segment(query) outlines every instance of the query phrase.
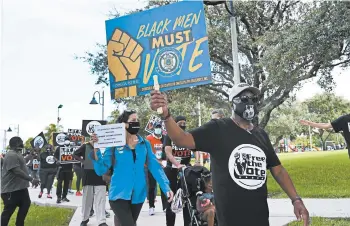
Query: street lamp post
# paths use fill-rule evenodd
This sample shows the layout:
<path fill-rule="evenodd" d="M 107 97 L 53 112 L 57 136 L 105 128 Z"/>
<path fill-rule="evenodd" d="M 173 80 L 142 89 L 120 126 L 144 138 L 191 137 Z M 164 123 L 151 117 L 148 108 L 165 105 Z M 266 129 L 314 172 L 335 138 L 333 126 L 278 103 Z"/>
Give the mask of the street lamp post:
<path fill-rule="evenodd" d="M 58 107 L 57 123 L 56 126 L 58 128 L 60 120 L 61 122 L 61 117 L 60 119 L 59 114 L 60 110 L 63 106 L 61 103 Z"/>
<path fill-rule="evenodd" d="M 13 130 L 17 131 L 17 135 L 19 138 L 19 123 L 18 125 L 12 124 L 10 124 L 8 129 L 7 132 L 12 132 L 11 126 L 18 126 L 13 128 L 15 129 Z"/>
<path fill-rule="evenodd" d="M 234 78 L 233 76 L 234 82 L 236 84 L 240 83 L 240 69 L 238 55 L 237 33 L 236 22 L 236 17 L 234 11 L 233 0 L 231 0 L 230 3 L 230 10 L 229 12 L 231 16 L 230 18 L 231 32 L 232 49 L 233 65 L 233 72 Z"/>
<path fill-rule="evenodd" d="M 6 138 L 7 130 L 4 130 L 4 134 L 3 143 L 3 150 L 7 149 L 6 148 Z"/>
<path fill-rule="evenodd" d="M 90 104 L 94 105 L 99 104 L 102 106 L 102 120 L 104 120 L 104 99 L 105 101 L 104 95 L 104 91 L 102 91 L 102 96 L 99 91 L 95 91 L 93 95 L 93 97 L 91 101 L 90 100 Z M 95 96 L 96 92 L 98 95 L 98 100 L 97 102 Z"/>
<path fill-rule="evenodd" d="M 212 0 L 204 0 L 204 4 L 209 5 L 214 5 L 225 4 L 226 9 L 230 15 L 231 36 L 232 46 L 232 50 L 233 70 L 233 75 L 234 75 L 233 79 L 235 84 L 241 83 L 240 82 L 240 69 L 238 55 L 237 33 L 236 20 L 236 16 L 234 10 L 233 0 L 228 1 Z M 227 3 L 228 4 L 230 5 L 228 7 Z"/>

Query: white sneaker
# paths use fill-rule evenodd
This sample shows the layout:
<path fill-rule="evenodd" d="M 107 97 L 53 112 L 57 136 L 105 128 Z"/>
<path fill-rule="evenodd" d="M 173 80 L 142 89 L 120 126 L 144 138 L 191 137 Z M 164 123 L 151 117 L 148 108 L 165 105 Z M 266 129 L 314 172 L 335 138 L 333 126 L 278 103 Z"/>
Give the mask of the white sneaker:
<path fill-rule="evenodd" d="M 151 216 L 155 214 L 155 212 L 154 208 L 150 208 L 149 211 L 149 215 Z"/>

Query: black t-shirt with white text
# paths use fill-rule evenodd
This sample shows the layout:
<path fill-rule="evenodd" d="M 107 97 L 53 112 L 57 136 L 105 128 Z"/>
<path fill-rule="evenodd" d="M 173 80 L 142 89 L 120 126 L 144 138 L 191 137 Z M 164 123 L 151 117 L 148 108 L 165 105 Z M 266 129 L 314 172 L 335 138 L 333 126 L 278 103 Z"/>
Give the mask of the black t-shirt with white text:
<path fill-rule="evenodd" d="M 259 128 L 254 128 L 250 133 L 236 125 L 232 119 L 226 118 L 222 119 L 212 120 L 201 127 L 190 132 L 194 138 L 196 149 L 201 151 L 210 153 L 211 159 L 213 189 L 215 194 L 215 203 L 217 211 L 218 222 L 220 226 L 230 226 L 234 225 L 241 226 L 269 226 L 269 213 L 267 201 L 267 187 L 266 183 L 267 177 L 267 169 L 280 165 L 280 162 L 265 131 Z"/>
<path fill-rule="evenodd" d="M 56 161 L 54 157 L 54 154 L 51 152 L 43 151 L 45 152 L 40 153 L 39 158 L 40 164 L 40 168 L 45 169 L 50 169 L 57 168 Z"/>
<path fill-rule="evenodd" d="M 189 165 L 191 160 L 192 153 L 191 150 L 190 150 L 186 148 L 177 147 L 172 141 L 168 135 L 166 135 L 164 139 L 164 147 L 171 146 L 172 148 L 172 154 L 177 161 L 181 164 L 185 165 Z M 167 167 L 171 167 L 176 168 L 168 159 L 167 163 Z"/>
<path fill-rule="evenodd" d="M 73 164 L 71 163 L 67 163 L 69 164 L 60 164 L 61 170 L 61 172 L 72 172 L 73 166 Z M 56 159 L 60 159 L 60 147 L 57 147 L 55 153 L 55 157 Z"/>
<path fill-rule="evenodd" d="M 332 122 L 331 123 L 332 126 L 335 132 L 337 132 L 337 133 L 341 131 L 343 132 L 343 135 L 347 144 L 347 147 L 349 156 L 350 158 L 350 114 L 348 114 L 340 117 Z"/>

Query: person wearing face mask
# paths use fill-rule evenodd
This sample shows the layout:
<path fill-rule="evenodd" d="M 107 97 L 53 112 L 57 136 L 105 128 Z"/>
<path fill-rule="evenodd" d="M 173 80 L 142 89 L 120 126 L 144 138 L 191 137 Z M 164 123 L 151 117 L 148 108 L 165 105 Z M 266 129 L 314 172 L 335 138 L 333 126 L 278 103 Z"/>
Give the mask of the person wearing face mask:
<path fill-rule="evenodd" d="M 94 147 L 92 141 L 85 143 L 76 150 L 73 155 L 75 159 L 80 161 L 83 166 L 82 167 L 83 196 L 82 201 L 82 221 L 80 226 L 85 226 L 89 223 L 89 219 L 95 212 L 92 208 L 94 204 L 96 212 L 96 219 L 99 226 L 106 226 L 106 218 L 109 213 L 105 210 L 106 204 L 106 183 L 101 176 L 97 175 L 94 169 L 94 167 L 91 159 L 88 157 L 91 152 L 93 152 Z"/>
<path fill-rule="evenodd" d="M 257 88 L 250 86 L 245 83 L 241 83 L 234 86 L 229 96 L 233 111 L 231 118 L 215 119 L 192 131 L 188 132 L 183 131 L 179 126 L 176 120 L 172 119 L 171 112 L 167 106 L 166 96 L 158 91 L 152 91 L 151 96 L 151 108 L 155 110 L 162 108 L 162 115 L 168 135 L 177 146 L 184 147 L 190 149 L 196 149 L 210 153 L 211 158 L 212 176 L 213 180 L 212 183 L 215 194 L 215 204 L 218 221 L 218 225 L 223 226 L 239 225 L 250 226 L 269 226 L 269 211 L 267 201 L 267 187 L 266 183 L 267 175 L 267 170 L 269 170 L 277 182 L 290 198 L 297 218 L 304 220 L 304 226 L 309 225 L 309 214 L 297 192 L 287 172 L 281 164 L 273 148 L 266 132 L 261 128 L 254 126 L 252 122 L 258 113 L 257 108 L 260 92 Z"/>
<path fill-rule="evenodd" d="M 61 203 L 62 201 L 66 202 L 70 202 L 70 201 L 67 197 L 69 186 L 70 181 L 73 179 L 73 164 L 71 163 L 60 162 L 60 156 L 61 148 L 63 148 L 64 147 L 57 147 L 54 155 L 57 162 L 55 163 L 58 165 L 57 178 L 57 188 L 56 193 L 57 199 L 56 203 Z M 68 135 L 65 139 L 64 148 L 65 148 L 71 149 L 74 145 L 74 143 L 70 141 L 70 139 Z"/>
<path fill-rule="evenodd" d="M 57 170 L 56 161 L 53 154 L 51 145 L 47 145 L 45 149 L 39 156 L 40 164 L 40 168 L 39 175 L 41 183 L 40 190 L 38 197 L 41 198 L 43 194 L 45 187 L 47 190 L 47 198 L 52 199 L 51 193 L 50 195 L 51 190 Z"/>
<path fill-rule="evenodd" d="M 185 166 L 189 166 L 191 161 L 192 153 L 191 149 L 187 148 L 188 147 L 179 146 L 174 143 L 169 135 L 167 135 L 164 140 L 164 144 L 166 156 L 168 160 L 167 159 L 167 164 L 164 170 L 170 182 L 170 186 L 174 194 L 177 190 L 178 186 L 178 175 L 181 168 Z M 166 211 L 166 226 L 175 226 L 176 215 L 171 209 L 171 205 L 168 205 Z M 186 117 L 182 116 L 177 116 L 175 119 L 176 125 L 184 131 L 186 130 Z M 191 219 L 186 204 L 183 210 L 183 218 L 185 226 L 189 225 L 191 223 Z M 195 152 L 196 160 L 196 165 L 200 164 L 199 152 Z"/>
<path fill-rule="evenodd" d="M 95 149 L 89 156 L 93 159 L 93 163 L 96 174 L 100 176 L 104 175 L 111 169 L 111 173 L 109 193 L 109 200 L 111 208 L 118 219 L 120 225 L 125 226 L 130 226 L 135 225 L 147 195 L 147 185 L 144 167 L 145 163 L 152 175 L 159 184 L 161 189 L 168 197 L 170 202 L 174 196 L 170 189 L 168 180 L 165 175 L 163 170 L 152 150 L 151 144 L 145 139 L 138 135 L 140 125 L 136 111 L 132 110 L 126 110 L 117 118 L 117 123 L 124 123 L 126 130 L 126 146 L 110 147 L 106 148 L 103 156 L 99 149 Z M 98 141 L 97 135 L 92 135 L 92 145 Z"/>
<path fill-rule="evenodd" d="M 224 113 L 222 109 L 216 109 L 212 111 L 211 116 L 212 119 L 220 119 L 224 118 Z"/>
<path fill-rule="evenodd" d="M 24 222 L 27 214 L 30 207 L 31 202 L 28 190 L 29 182 L 30 182 L 36 186 L 40 183 L 38 180 L 29 176 L 28 169 L 25 162 L 21 152 L 24 147 L 23 140 L 19 137 L 12 137 L 9 142 L 10 149 L 7 153 L 4 159 L 2 170 L 1 181 L 1 196 L 4 206 L 3 211 L 1 215 L 1 225 L 7 226 L 12 215 L 18 206 L 18 211 L 16 221 L 16 226 L 24 226 Z"/>
<path fill-rule="evenodd" d="M 152 150 L 156 157 L 160 165 L 162 165 L 163 149 L 162 125 L 159 123 L 155 123 L 154 126 L 154 132 L 150 135 L 149 135 L 145 138 L 150 142 L 152 149 Z M 156 181 L 152 175 L 150 171 L 147 170 L 147 168 L 146 167 L 147 172 L 148 176 L 148 190 L 149 210 L 149 215 L 151 216 L 155 214 L 155 209 L 154 211 L 155 205 L 156 191 L 157 185 Z"/>

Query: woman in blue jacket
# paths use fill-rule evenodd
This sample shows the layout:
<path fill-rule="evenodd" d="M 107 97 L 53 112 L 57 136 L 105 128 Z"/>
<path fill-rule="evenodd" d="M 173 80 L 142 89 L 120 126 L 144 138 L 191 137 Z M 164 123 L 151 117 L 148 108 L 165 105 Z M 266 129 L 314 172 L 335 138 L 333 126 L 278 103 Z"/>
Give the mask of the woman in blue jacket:
<path fill-rule="evenodd" d="M 163 192 L 168 196 L 169 202 L 173 199 L 173 194 L 169 186 L 169 182 L 161 166 L 152 151 L 151 145 L 148 141 L 137 134 L 140 127 L 136 111 L 130 110 L 125 110 L 118 118 L 117 123 L 125 123 L 126 133 L 126 146 L 106 148 L 103 155 L 99 149 L 94 149 L 90 156 L 93 160 L 94 168 L 97 174 L 101 176 L 107 173 L 109 169 L 113 170 L 110 183 L 109 194 L 110 205 L 122 226 L 130 226 L 135 225 L 146 197 L 147 193 L 147 188 L 146 177 L 144 168 L 146 163 L 149 170 L 159 184 Z M 97 142 L 97 138 L 94 134 L 92 137 L 93 142 Z"/>

